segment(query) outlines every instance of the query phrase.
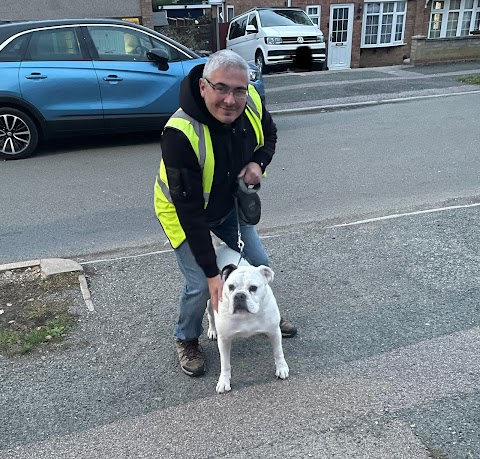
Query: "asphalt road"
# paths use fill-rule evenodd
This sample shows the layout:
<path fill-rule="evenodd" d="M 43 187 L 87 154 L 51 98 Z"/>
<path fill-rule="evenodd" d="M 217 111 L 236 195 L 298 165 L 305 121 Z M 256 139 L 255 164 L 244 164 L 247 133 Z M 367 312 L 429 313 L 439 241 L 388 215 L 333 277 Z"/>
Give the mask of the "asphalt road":
<path fill-rule="evenodd" d="M 299 223 L 330 220 L 340 221 L 434 205 L 453 199 L 467 200 L 478 194 L 479 144 L 477 119 L 480 93 L 437 99 L 431 99 L 322 113 L 300 114 L 277 114 L 275 118 L 279 132 L 278 150 L 260 193 L 265 210 L 259 229 L 264 232 Z M 125 136 L 93 146 L 91 142 L 71 148 L 60 142 L 55 148 L 27 160 L 0 163 L 0 191 L 2 195 L 2 221 L 0 227 L 0 264 L 44 257 L 62 257 L 80 260 L 98 258 L 99 254 L 135 254 L 162 249 L 166 241 L 153 212 L 152 189 L 158 163 L 158 145 L 156 137 Z"/>
<path fill-rule="evenodd" d="M 89 314 L 79 294 L 75 307 L 81 321 L 60 350 L 13 359 L 0 358 L 0 459 L 101 458 L 267 458 L 292 457 L 382 459 L 476 459 L 480 457 L 480 410 L 478 382 L 480 374 L 479 280 L 478 117 L 478 93 L 325 113 L 276 115 L 280 136 L 278 152 L 261 193 L 265 211 L 260 228 L 275 271 L 273 287 L 283 315 L 299 327 L 298 337 L 284 341 L 285 356 L 292 372 L 288 381 L 276 381 L 270 345 L 261 337 L 240 341 L 233 347 L 233 393 L 221 397 L 214 394 L 219 365 L 216 345 L 202 338 L 208 364 L 206 376 L 191 380 L 180 372 L 171 337 L 181 285 L 173 254 L 164 244 L 151 209 L 151 189 L 157 161 L 156 139 L 121 138 L 105 142 L 100 149 L 88 143 L 66 148 L 62 143 L 27 161 L 0 163 L 0 189 L 3 195 L 0 263 L 41 256 L 82 255 L 95 310 Z"/>
<path fill-rule="evenodd" d="M 178 367 L 171 335 L 181 283 L 172 252 L 85 265 L 96 312 L 91 313 L 78 301 L 81 322 L 62 350 L 10 360 L 0 358 L 0 459 L 101 458 L 276 458 L 280 457 L 342 459 L 346 457 L 370 459 L 480 458 L 479 400 L 480 348 L 478 267 L 480 251 L 478 233 L 480 221 L 479 207 L 466 207 L 347 226 L 298 225 L 289 232 L 265 239 L 276 275 L 272 285 L 283 314 L 299 326 L 299 336 L 284 342 L 284 352 L 292 373 L 287 381 L 275 380 L 271 347 L 263 336 L 234 343 L 232 393 L 220 397 L 214 393 L 220 365 L 215 343 L 202 338 L 209 368 L 203 378 L 187 378 Z"/>

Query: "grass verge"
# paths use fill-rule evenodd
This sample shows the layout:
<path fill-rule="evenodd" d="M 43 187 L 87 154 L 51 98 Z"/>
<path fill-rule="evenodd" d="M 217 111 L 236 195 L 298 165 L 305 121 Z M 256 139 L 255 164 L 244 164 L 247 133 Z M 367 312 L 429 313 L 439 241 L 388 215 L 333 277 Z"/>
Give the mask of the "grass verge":
<path fill-rule="evenodd" d="M 458 78 L 458 82 L 459 81 L 469 84 L 475 84 L 480 85 L 480 75 L 471 75 L 469 76 L 463 76 Z"/>
<path fill-rule="evenodd" d="M 76 322 L 76 316 L 70 312 L 73 301 L 72 293 L 78 291 L 78 274 L 70 273 L 50 277 L 46 279 L 42 279 L 39 266 L 30 268 L 0 272 L 0 352 L 9 356 L 24 354 L 40 347 L 46 346 L 50 343 L 59 343 Z"/>

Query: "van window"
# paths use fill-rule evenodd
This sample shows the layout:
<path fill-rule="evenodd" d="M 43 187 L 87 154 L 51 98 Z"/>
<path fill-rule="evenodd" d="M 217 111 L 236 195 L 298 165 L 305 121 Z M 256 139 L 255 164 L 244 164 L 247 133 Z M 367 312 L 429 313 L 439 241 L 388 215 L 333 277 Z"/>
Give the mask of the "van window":
<path fill-rule="evenodd" d="M 253 25 L 258 31 L 257 18 L 255 13 L 251 13 L 249 17 L 248 25 Z"/>
<path fill-rule="evenodd" d="M 229 36 L 229 39 L 232 39 L 240 37 L 245 35 L 247 20 L 247 16 L 243 16 L 245 17 L 240 18 L 232 23 Z"/>
<path fill-rule="evenodd" d="M 298 10 L 279 9 L 277 10 L 260 10 L 259 13 L 260 18 L 260 22 L 263 27 L 286 26 L 305 25 L 312 26 L 313 24 L 309 18 L 304 11 Z"/>

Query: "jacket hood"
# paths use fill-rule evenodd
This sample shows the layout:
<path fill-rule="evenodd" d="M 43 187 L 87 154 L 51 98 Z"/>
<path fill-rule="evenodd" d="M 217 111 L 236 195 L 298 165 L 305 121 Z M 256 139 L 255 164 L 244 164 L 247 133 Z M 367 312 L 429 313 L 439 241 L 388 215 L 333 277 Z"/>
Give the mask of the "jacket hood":
<path fill-rule="evenodd" d="M 179 100 L 181 108 L 190 116 L 211 128 L 222 128 L 224 125 L 210 114 L 200 93 L 199 80 L 202 76 L 205 63 L 192 68 L 188 75 L 183 79 L 181 83 Z"/>

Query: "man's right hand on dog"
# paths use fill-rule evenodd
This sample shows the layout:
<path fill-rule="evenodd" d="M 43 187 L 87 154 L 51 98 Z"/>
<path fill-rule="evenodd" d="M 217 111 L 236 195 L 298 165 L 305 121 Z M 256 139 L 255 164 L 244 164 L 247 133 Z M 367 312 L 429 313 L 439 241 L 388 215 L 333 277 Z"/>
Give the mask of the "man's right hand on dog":
<path fill-rule="evenodd" d="M 208 286 L 210 294 L 210 299 L 214 309 L 218 314 L 218 305 L 222 298 L 222 294 L 223 284 L 219 273 L 216 277 L 208 278 Z"/>

